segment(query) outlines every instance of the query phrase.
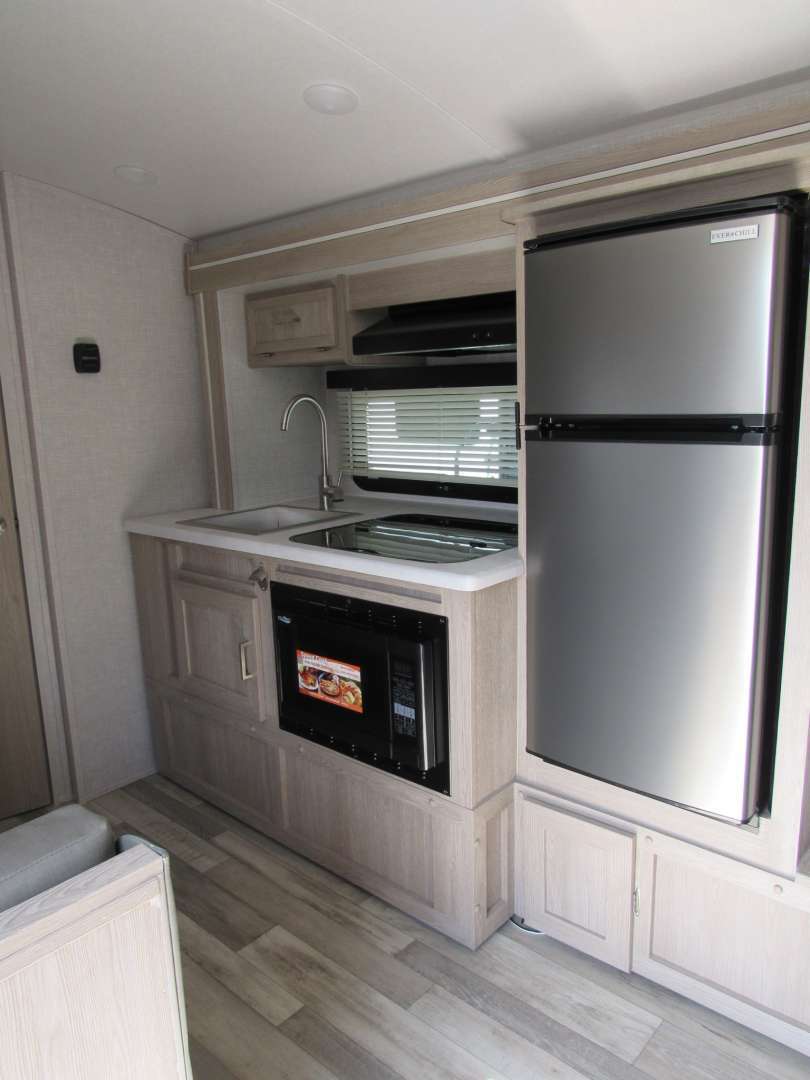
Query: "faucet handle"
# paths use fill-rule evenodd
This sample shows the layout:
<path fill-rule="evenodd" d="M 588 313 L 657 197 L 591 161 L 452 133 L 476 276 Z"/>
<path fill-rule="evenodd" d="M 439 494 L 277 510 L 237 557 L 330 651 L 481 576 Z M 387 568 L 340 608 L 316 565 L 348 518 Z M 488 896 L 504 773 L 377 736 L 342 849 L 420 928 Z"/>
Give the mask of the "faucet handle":
<path fill-rule="evenodd" d="M 331 478 L 327 475 L 324 476 L 325 483 L 321 484 L 321 494 L 327 501 L 336 502 L 343 501 L 343 495 L 340 487 L 344 471 L 340 470 L 336 483 L 332 482 Z"/>

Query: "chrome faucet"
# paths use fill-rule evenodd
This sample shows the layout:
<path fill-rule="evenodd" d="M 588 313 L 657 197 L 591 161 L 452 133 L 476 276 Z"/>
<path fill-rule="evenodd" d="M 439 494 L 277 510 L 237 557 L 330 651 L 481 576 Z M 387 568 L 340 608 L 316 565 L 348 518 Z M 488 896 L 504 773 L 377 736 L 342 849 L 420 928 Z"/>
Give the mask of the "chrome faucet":
<path fill-rule="evenodd" d="M 326 417 L 323 409 L 317 400 L 310 395 L 300 394 L 292 398 L 287 405 L 284 411 L 281 423 L 281 430 L 287 432 L 292 414 L 297 406 L 305 402 L 311 405 L 316 411 L 320 419 L 321 431 L 321 474 L 319 488 L 320 501 L 322 509 L 329 510 L 332 502 L 342 501 L 342 495 L 340 487 L 342 476 L 342 469 L 338 475 L 337 482 L 333 484 L 329 475 L 329 461 Z"/>

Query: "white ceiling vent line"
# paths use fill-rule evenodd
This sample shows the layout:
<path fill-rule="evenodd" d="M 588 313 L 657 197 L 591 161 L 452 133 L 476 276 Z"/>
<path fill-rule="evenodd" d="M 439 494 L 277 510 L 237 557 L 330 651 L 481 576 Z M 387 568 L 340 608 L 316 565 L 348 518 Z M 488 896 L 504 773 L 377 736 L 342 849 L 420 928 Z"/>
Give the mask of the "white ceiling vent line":
<path fill-rule="evenodd" d="M 267 5 L 328 39 L 380 71 L 418 97 L 458 127 L 463 129 L 479 143 L 488 159 L 494 161 L 503 161 L 506 155 L 467 123 L 447 110 L 418 87 L 342 38 L 285 6 L 277 0 L 263 0 Z"/>
<path fill-rule="evenodd" d="M 758 134 L 596 172 L 491 196 L 469 202 L 418 213 L 354 228 L 231 256 L 193 264 L 192 271 L 205 269 L 360 235 L 456 213 L 526 197 L 579 186 L 586 183 L 618 177 L 731 150 L 747 148 L 761 143 L 810 133 L 810 122 L 806 122 Z"/>

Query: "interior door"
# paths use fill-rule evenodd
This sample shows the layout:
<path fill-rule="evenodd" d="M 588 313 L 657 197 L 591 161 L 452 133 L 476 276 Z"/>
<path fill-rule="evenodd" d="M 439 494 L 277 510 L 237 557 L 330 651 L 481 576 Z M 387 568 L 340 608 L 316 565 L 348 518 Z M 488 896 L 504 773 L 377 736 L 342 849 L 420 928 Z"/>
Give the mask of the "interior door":
<path fill-rule="evenodd" d="M 0 819 L 47 805 L 52 800 L 27 607 L 9 464 L 2 402 L 0 398 Z"/>

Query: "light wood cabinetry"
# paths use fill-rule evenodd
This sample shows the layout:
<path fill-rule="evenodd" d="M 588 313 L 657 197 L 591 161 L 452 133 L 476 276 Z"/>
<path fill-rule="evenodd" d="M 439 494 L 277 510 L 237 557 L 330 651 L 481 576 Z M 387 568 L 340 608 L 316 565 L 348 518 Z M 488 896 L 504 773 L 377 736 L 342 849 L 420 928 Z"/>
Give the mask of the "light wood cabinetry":
<path fill-rule="evenodd" d="M 448 800 L 279 730 L 270 739 L 244 732 L 233 715 L 173 690 L 152 688 L 152 704 L 159 769 L 165 775 L 269 835 L 472 948 L 481 943 L 512 913 L 511 833 L 512 809 L 511 787 L 497 794 L 473 811 L 458 807 Z"/>
<path fill-rule="evenodd" d="M 810 878 L 799 875 L 792 881 L 670 837 L 624 824 L 596 811 L 586 818 L 575 804 L 518 784 L 515 791 L 515 910 L 528 924 L 573 947 L 621 969 L 633 971 L 806 1054 L 810 1054 L 810 983 L 807 978 L 807 961 L 810 954 Z"/>
<path fill-rule="evenodd" d="M 230 717 L 255 733 L 276 716 L 276 688 L 270 624 L 270 596 L 250 576 L 262 567 L 261 560 L 232 552 L 219 551 L 196 545 L 173 544 L 139 536 L 131 537 L 145 676 L 156 684 L 179 691 L 200 702 L 227 710 Z"/>
<path fill-rule="evenodd" d="M 793 882 L 653 832 L 639 834 L 637 873 L 639 914 L 634 931 L 633 970 L 810 1054 L 810 981 L 806 975 L 810 950 L 810 881 L 799 879 Z"/>
<path fill-rule="evenodd" d="M 343 343 L 344 339 L 342 292 L 339 282 L 306 287 L 294 290 L 286 289 L 247 296 L 245 303 L 249 366 L 256 367 L 311 363 L 320 364 L 344 359 Z"/>
<path fill-rule="evenodd" d="M 262 631 L 259 602 L 256 596 L 219 584 L 215 586 L 198 584 L 174 579 L 171 584 L 180 686 L 191 694 L 256 720 L 264 719 L 267 713 L 261 657 Z"/>
<path fill-rule="evenodd" d="M 504 247 L 461 256 L 433 259 L 349 275 L 347 281 L 349 311 L 385 308 L 392 305 L 479 295 L 514 290 L 516 279 L 514 248 L 513 243 L 507 243 Z"/>
<path fill-rule="evenodd" d="M 278 751 L 263 738 L 243 729 L 240 717 L 173 690 L 151 688 L 150 701 L 158 764 L 161 772 L 239 817 L 243 817 L 261 829 L 281 821 L 281 777 Z"/>
<path fill-rule="evenodd" d="M 512 872 L 514 713 L 507 659 L 514 655 L 514 582 L 466 594 L 267 560 L 267 575 L 274 580 L 447 615 L 449 624 L 451 799 L 280 730 L 278 722 L 269 594 L 249 579 L 262 560 L 239 553 L 136 536 L 133 546 L 144 655 L 159 771 L 262 831 L 470 947 L 476 947 L 513 913 Z M 239 649 L 244 641 L 256 642 L 246 650 L 244 669 Z"/>
<path fill-rule="evenodd" d="M 530 925 L 578 949 L 625 971 L 630 970 L 634 860 L 634 836 L 630 833 L 547 805 L 527 790 L 518 789 L 516 793 L 516 878 L 515 899 L 516 913 Z"/>
<path fill-rule="evenodd" d="M 0 1074 L 4 1080 L 105 1080 L 114 1076 L 118 1080 L 193 1080 L 187 1049 L 182 982 L 168 859 L 138 842 L 127 850 L 0 913 Z"/>

